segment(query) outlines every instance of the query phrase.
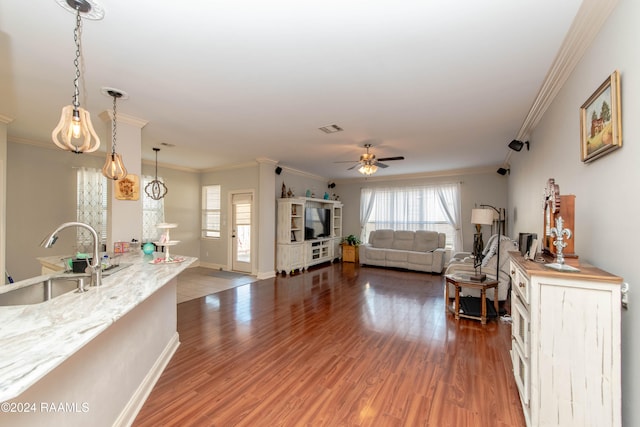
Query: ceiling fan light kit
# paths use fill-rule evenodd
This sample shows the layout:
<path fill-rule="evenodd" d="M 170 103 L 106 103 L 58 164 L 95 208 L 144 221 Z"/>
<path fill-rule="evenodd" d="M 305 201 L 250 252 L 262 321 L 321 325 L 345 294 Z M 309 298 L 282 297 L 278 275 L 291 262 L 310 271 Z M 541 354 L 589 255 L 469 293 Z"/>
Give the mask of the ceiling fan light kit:
<path fill-rule="evenodd" d="M 355 161 L 355 164 L 346 169 L 351 170 L 359 166 L 358 171 L 365 176 L 369 176 L 373 174 L 380 168 L 387 168 L 388 165 L 380 162 L 387 161 L 404 160 L 403 156 L 388 157 L 384 158 L 376 159 L 375 154 L 369 152 L 369 150 L 373 145 L 367 142 L 364 146 L 366 153 L 363 153 L 358 161 Z M 347 163 L 341 161 L 339 163 Z M 347 161 L 350 163 L 352 161 Z"/>

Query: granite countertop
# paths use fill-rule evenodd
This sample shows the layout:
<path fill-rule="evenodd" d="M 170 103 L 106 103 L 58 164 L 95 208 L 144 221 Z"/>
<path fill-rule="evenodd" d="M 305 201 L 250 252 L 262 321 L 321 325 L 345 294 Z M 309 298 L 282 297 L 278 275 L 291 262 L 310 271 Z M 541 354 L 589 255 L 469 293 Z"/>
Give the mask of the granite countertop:
<path fill-rule="evenodd" d="M 70 292 L 40 304 L 0 307 L 0 342 L 2 346 L 2 355 L 0 359 L 0 403 L 15 398 L 91 341 L 116 321 L 132 310 L 198 259 L 193 257 L 184 257 L 184 262 L 169 264 L 152 264 L 148 262 L 161 255 L 145 256 L 140 252 L 123 254 L 119 262 L 133 265 L 104 278 L 100 287 L 89 287 L 89 291 L 81 294 Z M 35 279 L 31 279 L 2 287 L 2 293 L 15 286 L 23 286 L 27 282 L 41 281 L 44 276 Z M 61 260 L 59 256 L 49 258 Z"/>

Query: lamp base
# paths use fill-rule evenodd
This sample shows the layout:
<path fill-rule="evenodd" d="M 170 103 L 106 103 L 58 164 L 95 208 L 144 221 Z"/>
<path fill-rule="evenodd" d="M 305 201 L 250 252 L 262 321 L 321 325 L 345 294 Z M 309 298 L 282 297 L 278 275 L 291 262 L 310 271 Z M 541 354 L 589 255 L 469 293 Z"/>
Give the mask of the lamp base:
<path fill-rule="evenodd" d="M 470 275 L 469 277 L 471 281 L 475 281 L 482 282 L 486 280 L 486 274 L 482 273 L 478 274 Z"/>

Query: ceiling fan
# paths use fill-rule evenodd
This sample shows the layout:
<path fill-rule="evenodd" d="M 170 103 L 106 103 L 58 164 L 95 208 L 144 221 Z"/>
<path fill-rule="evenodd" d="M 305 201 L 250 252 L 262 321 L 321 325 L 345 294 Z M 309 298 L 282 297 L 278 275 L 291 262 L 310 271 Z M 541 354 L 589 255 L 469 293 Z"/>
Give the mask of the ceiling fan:
<path fill-rule="evenodd" d="M 399 156 L 382 158 L 376 159 L 375 154 L 368 152 L 372 145 L 373 144 L 367 143 L 363 145 L 366 149 L 366 153 L 362 154 L 358 161 L 341 161 L 335 163 L 350 163 L 354 162 L 356 163 L 346 170 L 351 170 L 359 166 L 361 167 L 357 170 L 361 173 L 365 175 L 371 175 L 376 172 L 378 167 L 387 169 L 388 165 L 380 162 L 389 161 L 400 160 L 404 160 L 404 156 Z"/>

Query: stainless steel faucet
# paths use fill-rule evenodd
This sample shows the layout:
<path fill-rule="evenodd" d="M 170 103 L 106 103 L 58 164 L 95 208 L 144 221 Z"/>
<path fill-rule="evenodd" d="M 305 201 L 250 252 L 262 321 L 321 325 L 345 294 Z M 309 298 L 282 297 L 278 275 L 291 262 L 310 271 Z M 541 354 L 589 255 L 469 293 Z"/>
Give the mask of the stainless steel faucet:
<path fill-rule="evenodd" d="M 62 224 L 58 227 L 47 237 L 41 242 L 41 247 L 50 248 L 54 245 L 58 238 L 57 233 L 66 228 L 73 227 L 79 227 L 87 229 L 91 233 L 93 240 L 93 256 L 91 264 L 88 267 L 91 273 L 91 286 L 99 286 L 102 284 L 102 280 L 101 260 L 99 256 L 99 239 L 96 231 L 94 228 L 87 224 L 79 222 L 68 222 Z"/>

